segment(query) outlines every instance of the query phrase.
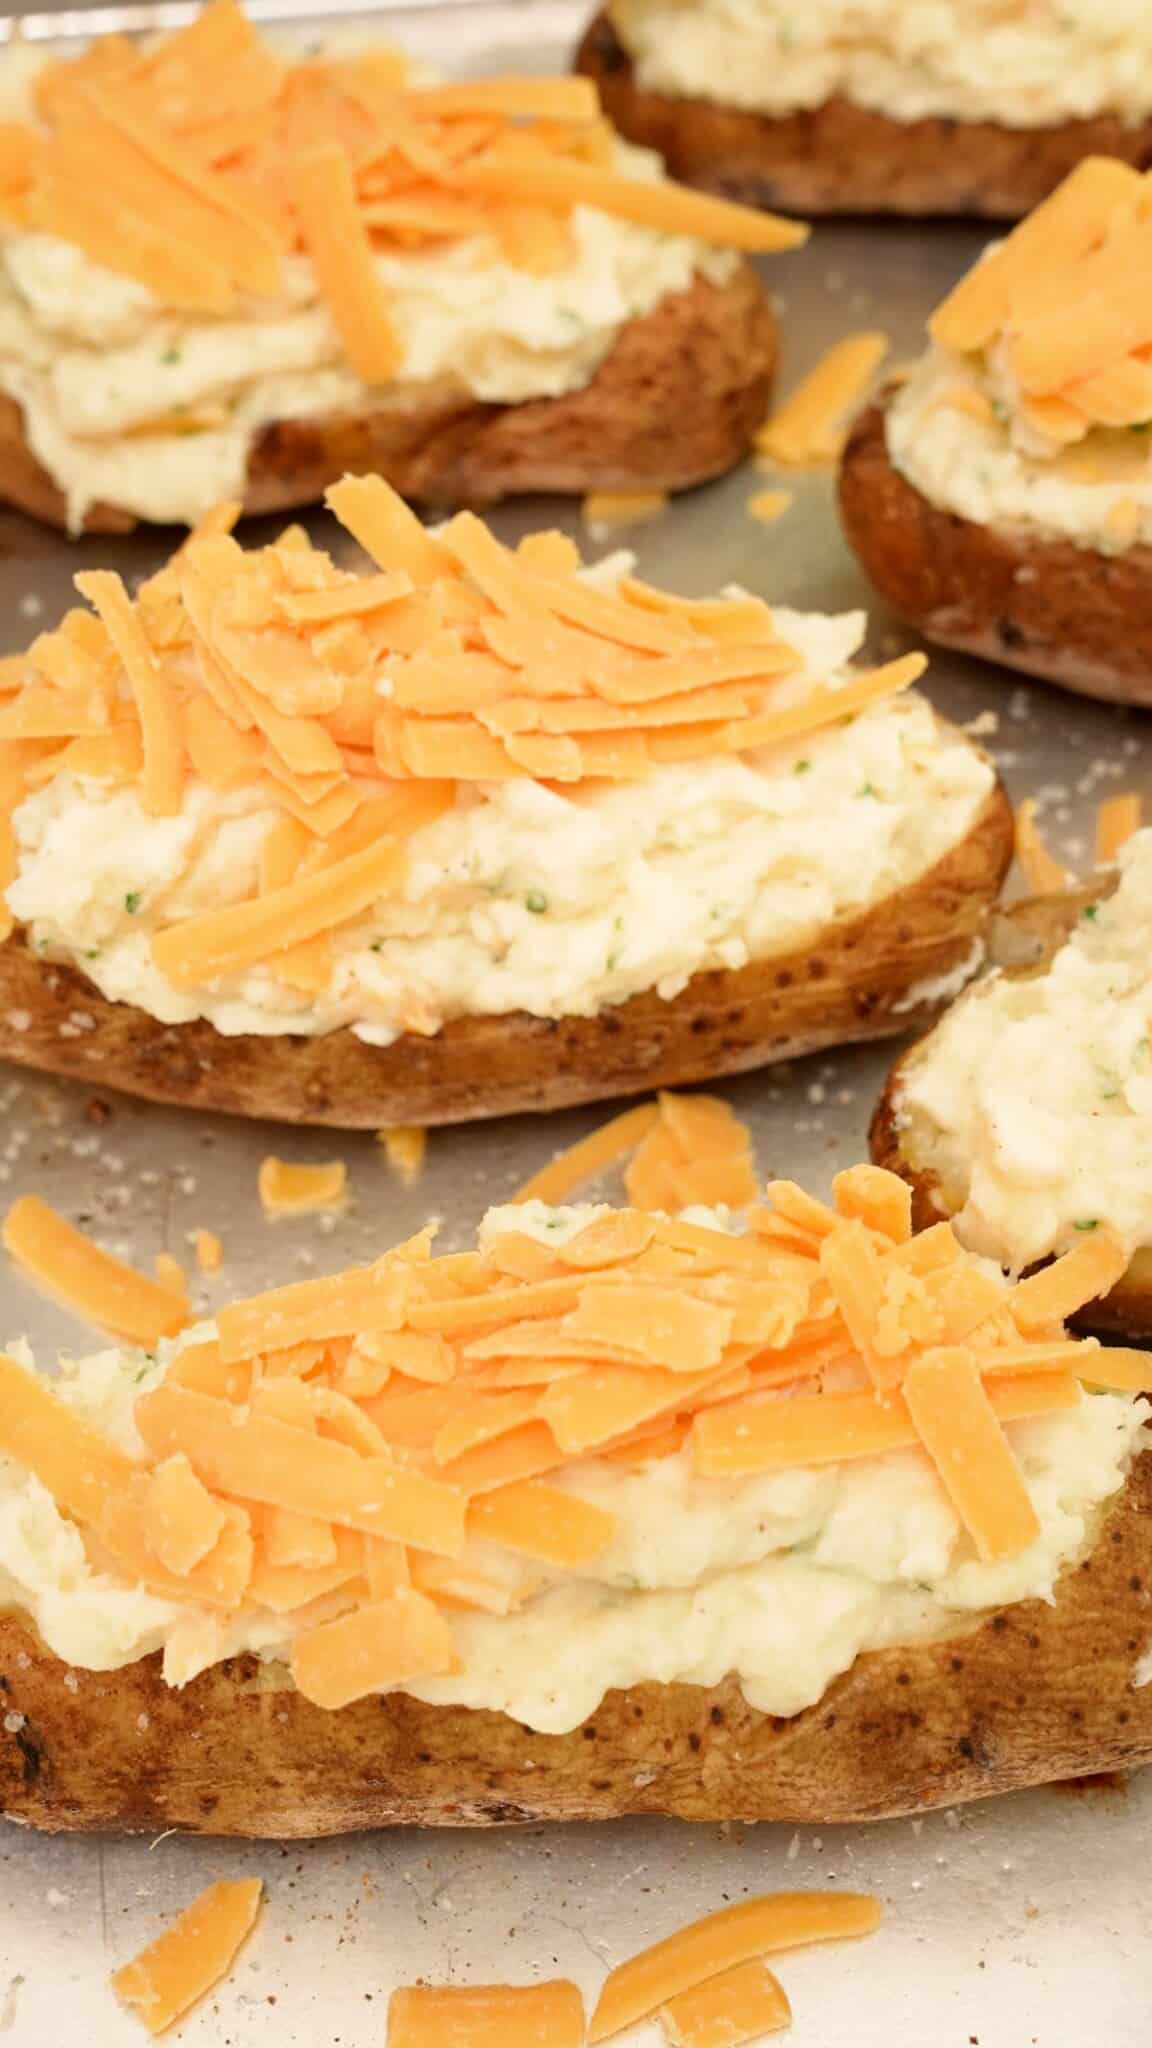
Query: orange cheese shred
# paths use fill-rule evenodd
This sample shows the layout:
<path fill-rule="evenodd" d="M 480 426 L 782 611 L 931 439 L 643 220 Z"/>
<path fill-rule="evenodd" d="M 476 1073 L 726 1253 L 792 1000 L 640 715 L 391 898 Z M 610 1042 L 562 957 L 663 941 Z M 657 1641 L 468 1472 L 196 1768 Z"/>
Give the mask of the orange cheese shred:
<path fill-rule="evenodd" d="M 904 1382 L 905 1398 L 919 1437 L 982 1559 L 994 1560 L 1020 1552 L 1040 1534 L 1040 1524 L 1020 1468 L 982 1384 L 976 1362 L 962 1349 L 927 1351 L 910 1365 Z"/>
<path fill-rule="evenodd" d="M 304 246 L 313 263 L 322 293 L 327 300 L 351 367 L 369 385 L 385 385 L 396 376 L 401 364 L 401 350 L 388 314 L 385 290 L 374 265 L 370 238 L 359 213 L 353 169 L 345 152 L 332 142 L 305 153 L 297 164 L 294 181 L 294 199 Z"/>
<path fill-rule="evenodd" d="M 358 1608 L 350 1614 L 298 1635 L 291 1648 L 292 1677 L 301 1696 L 324 1708 L 335 1711 L 363 1697 L 420 1677 L 442 1675 L 458 1666 L 451 1631 L 432 1601 L 416 1591 L 399 1588 L 389 1598 Z"/>
<path fill-rule="evenodd" d="M 512 1200 L 518 1202 L 538 1200 L 548 1204 L 560 1203 L 585 1182 L 604 1172 L 624 1158 L 657 1122 L 659 1111 L 657 1104 L 644 1104 L 623 1112 L 565 1150 L 518 1189 Z"/>
<path fill-rule="evenodd" d="M 307 1216 L 341 1209 L 345 1201 L 347 1190 L 347 1169 L 343 1160 L 311 1165 L 290 1163 L 270 1154 L 261 1163 L 258 1173 L 258 1193 L 265 1215 L 271 1218 Z"/>
<path fill-rule="evenodd" d="M 1030 889 L 1037 894 L 1061 892 L 1068 888 L 1069 874 L 1046 846 L 1036 823 L 1036 800 L 1028 797 L 1019 806 L 1016 815 L 1016 853 Z"/>
<path fill-rule="evenodd" d="M 421 1126 L 396 1126 L 380 1130 L 377 1135 L 390 1169 L 407 1185 L 413 1184 L 418 1178 L 422 1169 L 427 1149 L 427 1131 Z"/>
<path fill-rule="evenodd" d="M 531 1986 L 406 1987 L 392 1993 L 388 2014 L 387 2048 L 582 2048 L 586 2037 L 582 1996 L 574 1983 L 559 1980 Z"/>
<path fill-rule="evenodd" d="M 1098 808 L 1095 839 L 1095 856 L 1097 865 L 1104 866 L 1113 863 L 1121 848 L 1141 826 L 1143 804 L 1139 792 L 1124 792 L 1105 800 Z"/>
<path fill-rule="evenodd" d="M 264 1887 L 261 1880 L 222 1880 L 210 1886 L 155 1941 L 111 1976 L 112 1990 L 154 2037 L 166 2031 L 226 1976 L 256 1923 Z"/>
<path fill-rule="evenodd" d="M 759 1956 L 711 1978 L 669 2000 L 660 2009 L 660 2020 L 670 2048 L 738 2048 L 791 2025 L 791 2006 L 782 1984 Z"/>
<path fill-rule="evenodd" d="M 890 345 L 886 334 L 867 332 L 848 337 L 833 346 L 805 377 L 755 437 L 758 452 L 790 467 L 836 461 L 842 445 L 844 419 L 857 409 Z"/>
<path fill-rule="evenodd" d="M 704 1982 L 755 1958 L 818 1942 L 863 1936 L 876 1930 L 881 1918 L 880 1901 L 867 1895 L 828 1892 L 770 1894 L 727 1907 L 646 1950 L 609 1974 L 587 2028 L 589 2045 L 613 2037 Z"/>
<path fill-rule="evenodd" d="M 173 1335 L 192 1319 L 185 1295 L 139 1274 L 96 1246 L 37 1196 L 23 1196 L 7 1211 L 1 1236 L 5 1249 L 23 1270 L 76 1313 L 129 1342 L 153 1347 L 160 1337 Z"/>

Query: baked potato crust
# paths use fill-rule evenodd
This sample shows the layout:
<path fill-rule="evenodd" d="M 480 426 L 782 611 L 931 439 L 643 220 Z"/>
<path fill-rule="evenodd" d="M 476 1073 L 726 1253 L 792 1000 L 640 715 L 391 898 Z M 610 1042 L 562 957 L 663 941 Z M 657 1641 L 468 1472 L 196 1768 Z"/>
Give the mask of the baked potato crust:
<path fill-rule="evenodd" d="M 873 1161 L 900 1175 L 913 1191 L 913 1224 L 920 1230 L 953 1213 L 958 1204 L 920 1155 L 915 1134 L 901 1110 L 901 1087 L 908 1068 L 923 1056 L 931 1042 L 931 1032 L 914 1044 L 893 1067 L 872 1117 L 869 1139 Z M 1011 906 L 994 920 L 992 957 L 1007 973 L 1032 974 L 1042 971 L 1071 931 L 1085 905 L 1110 892 L 1114 878 L 1106 875 L 1088 886 L 1058 895 L 1029 898 Z M 1107 1296 L 1088 1305 L 1070 1322 L 1081 1331 L 1143 1342 L 1152 1340 L 1152 1248 L 1138 1250 L 1120 1282 Z"/>
<path fill-rule="evenodd" d="M 701 972 L 671 1001 L 650 990 L 592 1016 L 546 1020 L 523 1013 L 453 1019 L 433 1036 L 405 1035 L 387 1048 L 366 1045 L 347 1028 L 320 1037 L 224 1036 L 203 1020 L 168 1027 L 131 1006 L 107 1001 L 77 970 L 36 957 L 17 934 L 0 946 L 0 1058 L 159 1102 L 279 1121 L 371 1129 L 394 1123 L 445 1124 L 526 1111 L 543 1111 L 739 1072 L 832 1045 L 881 1038 L 925 1025 L 939 1006 L 914 999 L 916 986 L 959 970 L 981 933 L 1012 855 L 1012 813 L 1006 794 L 997 783 L 966 837 L 916 882 L 802 948 L 737 969 Z"/>
<path fill-rule="evenodd" d="M 1015 130 L 997 123 L 928 118 L 905 124 L 836 96 L 815 109 L 777 117 L 693 97 L 674 97 L 640 88 L 633 64 L 607 13 L 598 14 L 575 52 L 575 68 L 596 80 L 606 113 L 625 138 L 660 150 L 673 176 L 747 204 L 805 214 L 965 215 L 1007 219 L 1020 218 L 1044 199 L 1085 155 L 1103 154 L 1121 158 L 1142 169 L 1152 162 L 1152 121 L 1135 126 L 1109 115 L 1044 127 Z"/>
<path fill-rule="evenodd" d="M 887 447 L 884 399 L 861 414 L 846 443 L 839 478 L 840 511 L 847 538 L 873 584 L 892 607 L 930 641 L 978 656 L 1096 698 L 1137 705 L 1152 705 L 1152 548 L 1139 546 L 1114 557 L 1061 540 L 1048 540 L 972 522 L 933 504 L 894 466 Z"/>
<path fill-rule="evenodd" d="M 273 422 L 259 434 L 250 453 L 245 513 L 275 514 L 313 503 L 344 473 L 380 474 L 407 498 L 434 507 L 489 503 L 519 492 L 581 493 L 595 489 L 685 489 L 725 472 L 739 462 L 766 411 L 778 352 L 777 326 L 767 293 L 753 266 L 741 261 L 730 279 L 718 285 L 698 274 L 689 288 L 667 296 L 649 313 L 628 323 L 588 384 L 564 396 L 504 406 L 480 403 L 449 379 L 427 387 L 423 393 L 363 415 Z M 47 524 L 67 529 L 67 500 L 28 446 L 19 403 L 0 393 L 0 498 Z M 101 503 L 89 509 L 85 532 L 129 532 L 141 522 L 123 508 Z"/>
<path fill-rule="evenodd" d="M 1062 1576 L 1054 1603 L 1020 1602 L 946 1639 L 863 1654 L 816 1705 L 787 1720 L 755 1712 L 732 1680 L 717 1689 L 651 1685 L 610 1693 L 594 1716 L 567 1736 L 538 1735 L 499 1713 L 424 1705 L 404 1695 L 369 1699 L 332 1714 L 312 1706 L 289 1686 L 271 1690 L 250 1658 L 213 1668 L 179 1692 L 164 1687 L 157 1656 L 108 1674 L 67 1671 L 15 1612 L 0 1616 L 0 1809 L 8 1818 L 49 1830 L 159 1831 L 170 1826 L 201 1834 L 306 1837 L 401 1823 L 452 1826 L 666 1815 L 693 1821 L 764 1820 L 828 1825 L 912 1813 L 1082 1774 L 1132 1768 L 1152 1759 L 1152 1685 L 1133 1687 L 1133 1669 L 1152 1637 L 1152 1452 L 1139 1457 L 1089 1556 Z"/>

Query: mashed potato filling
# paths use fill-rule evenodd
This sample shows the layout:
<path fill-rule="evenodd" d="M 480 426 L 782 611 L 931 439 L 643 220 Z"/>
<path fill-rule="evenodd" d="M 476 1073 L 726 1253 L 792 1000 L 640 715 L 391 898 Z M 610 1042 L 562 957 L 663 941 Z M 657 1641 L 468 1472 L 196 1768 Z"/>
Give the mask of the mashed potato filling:
<path fill-rule="evenodd" d="M 892 463 L 923 496 L 942 509 L 982 526 L 1019 531 L 1038 538 L 1063 540 L 1110 555 L 1152 541 L 1152 424 L 1116 429 L 1096 428 L 1070 447 L 1062 447 L 1020 418 L 1002 344 L 971 355 L 932 345 L 887 408 L 887 444 Z"/>
<path fill-rule="evenodd" d="M 1038 1519 L 1039 1533 L 1026 1550 L 996 1563 L 981 1562 L 922 1452 L 733 1479 L 701 1477 L 686 1450 L 634 1470 L 602 1458 L 585 1458 L 556 1475 L 556 1484 L 618 1517 L 617 1536 L 596 1562 L 562 1574 L 479 1540 L 469 1547 L 473 1563 L 523 1605 L 508 1614 L 460 1613 L 452 1617 L 461 1670 L 404 1688 L 429 1702 L 500 1710 L 541 1732 L 566 1733 L 595 1711 L 608 1689 L 652 1681 L 713 1686 L 734 1674 L 753 1708 L 789 1716 L 814 1703 L 863 1650 L 936 1638 L 963 1630 L 988 1609 L 1026 1598 L 1051 1599 L 1059 1575 L 1092 1546 L 1100 1518 L 1147 1438 L 1139 1402 L 1100 1394 L 1063 1413 L 1011 1425 L 1008 1432 Z M 50 1652 L 82 1670 L 109 1670 L 166 1648 L 168 1676 L 181 1680 L 218 1658 L 249 1648 L 268 1661 L 272 1683 L 292 1642 L 291 1620 L 260 1609 L 201 1629 L 188 1610 L 92 1567 L 78 1529 L 61 1515 L 44 1487 L 11 1459 L 0 1460 L 0 1592 L 35 1622 Z M 141 1453 L 132 1407 L 186 1345 L 213 1334 L 203 1325 L 150 1357 L 117 1349 L 63 1364 L 56 1388 L 68 1405 L 128 1453 Z M 553 1245 L 583 1228 L 597 1210 L 535 1206 L 491 1213 L 481 1234 L 481 1246 L 511 1228 Z"/>
<path fill-rule="evenodd" d="M 215 501 L 243 496 L 248 459 L 262 428 L 276 420 L 325 419 L 383 409 L 398 412 L 466 396 L 491 404 L 557 397 L 588 384 L 623 326 L 702 275 L 719 284 L 730 275 L 738 258 L 687 236 L 658 232 L 579 205 L 571 215 L 572 257 L 565 268 L 540 276 L 507 262 L 492 237 L 475 237 L 434 250 L 380 251 L 375 259 L 402 354 L 394 383 L 367 386 L 349 365 L 309 260 L 299 254 L 286 262 L 283 300 L 253 302 L 247 317 L 183 318 L 166 310 L 145 285 L 113 272 L 54 235 L 7 230 L 0 240 L 0 390 L 20 403 L 30 448 L 67 498 L 70 522 L 78 527 L 94 502 L 113 503 L 150 522 L 190 522 Z M 631 177 L 659 177 L 657 157 L 619 145 L 619 164 Z"/>
<path fill-rule="evenodd" d="M 348 1025 L 370 1043 L 386 1044 L 405 1031 L 432 1033 L 453 1016 L 525 1011 L 540 1016 L 588 1015 L 650 988 L 671 1000 L 699 970 L 742 966 L 793 948 L 913 882 L 966 835 L 994 783 L 990 764 L 962 735 L 943 730 L 925 699 L 908 695 L 880 702 L 843 724 L 743 756 L 710 756 L 651 768 L 642 780 L 562 788 L 527 778 L 459 787 L 454 808 L 412 835 L 404 882 L 369 913 L 334 931 L 331 983 L 321 994 L 302 993 L 262 965 L 189 990 L 178 989 L 157 966 L 151 947 L 157 931 L 199 912 L 245 901 L 256 892 L 261 848 L 274 817 L 265 795 L 244 788 L 220 794 L 192 777 L 178 816 L 149 817 L 136 790 L 60 773 L 14 813 L 19 867 L 6 899 L 40 953 L 76 964 L 102 994 L 173 1024 L 206 1017 L 221 1033 L 322 1033 Z M 801 654 L 805 668 L 780 686 L 779 702 L 804 695 L 818 678 L 842 688 L 864 633 L 862 614 L 834 618 L 776 611 L 778 630 Z"/>
<path fill-rule="evenodd" d="M 612 0 L 611 14 L 645 88 L 783 116 L 814 108 L 837 96 L 905 123 L 932 117 L 1030 128 L 1111 114 L 1135 125 L 1152 111 L 1152 22 L 1141 0 L 816 0 L 802 8 L 774 0 Z"/>
<path fill-rule="evenodd" d="M 1044 973 L 1024 980 L 992 975 L 947 1014 L 921 1054 L 904 1071 L 899 1108 L 910 1129 L 915 1156 L 934 1166 L 947 1190 L 958 1233 L 968 1246 L 1020 1269 L 1075 1242 L 1077 1234 L 1107 1227 L 1132 1251 L 1152 1243 L 1152 859 L 1152 830 L 1135 834 L 1119 854 L 1120 884 L 1112 898 L 1090 909 Z"/>

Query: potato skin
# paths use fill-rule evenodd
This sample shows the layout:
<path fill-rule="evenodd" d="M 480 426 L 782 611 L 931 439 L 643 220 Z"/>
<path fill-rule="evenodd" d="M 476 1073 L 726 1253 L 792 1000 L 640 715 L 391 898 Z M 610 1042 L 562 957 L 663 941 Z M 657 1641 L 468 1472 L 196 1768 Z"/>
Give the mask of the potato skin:
<path fill-rule="evenodd" d="M 721 474 L 740 461 L 767 410 L 778 350 L 777 323 L 766 291 L 752 265 L 742 262 L 724 285 L 702 277 L 625 326 L 588 385 L 564 396 L 504 406 L 481 404 L 448 379 L 429 386 L 416 402 L 393 403 L 367 415 L 281 421 L 264 428 L 252 449 L 244 509 L 249 514 L 274 514 L 315 502 L 343 473 L 377 473 L 413 501 L 439 508 L 492 502 L 514 494 L 549 491 L 578 494 L 595 489 L 685 489 Z M 20 405 L 0 394 L 0 498 L 47 524 L 67 528 L 66 499 L 28 447 Z M 129 532 L 140 522 L 123 508 L 99 503 L 88 511 L 85 532 Z"/>
<path fill-rule="evenodd" d="M 1107 154 L 1144 168 L 1152 161 L 1152 121 L 1134 126 L 1108 115 L 1019 131 L 997 123 L 928 118 L 905 124 L 836 96 L 817 108 L 778 117 L 694 97 L 677 97 L 644 90 L 637 84 L 633 64 L 607 13 L 595 17 L 575 53 L 574 68 L 596 79 L 606 113 L 625 137 L 661 151 L 674 177 L 747 204 L 805 214 L 965 215 L 997 219 L 1019 219 L 1045 198 L 1085 155 Z"/>
<path fill-rule="evenodd" d="M 920 1157 L 915 1132 L 909 1128 L 901 1107 L 903 1077 L 931 1045 L 931 1032 L 915 1044 L 894 1064 L 872 1117 L 869 1134 L 870 1154 L 876 1163 L 900 1175 L 912 1187 L 914 1228 L 925 1229 L 953 1212 L 955 1206 L 934 1171 Z M 993 927 L 992 958 L 1006 972 L 1030 975 L 1043 970 L 1073 928 L 1084 906 L 1111 893 L 1116 877 L 1106 872 L 1087 886 L 1058 895 L 1028 898 L 998 914 Z M 1108 1295 L 1089 1304 L 1069 1321 L 1078 1331 L 1121 1338 L 1129 1342 L 1152 1342 L 1152 1247 L 1138 1250 L 1121 1281 Z"/>
<path fill-rule="evenodd" d="M 1115 557 L 1065 541 L 1041 539 L 968 521 L 931 503 L 892 463 L 886 441 L 884 402 L 868 407 L 854 426 L 843 454 L 839 482 L 840 511 L 847 538 L 876 588 L 895 610 L 930 641 L 976 655 L 1092 697 L 1128 704 L 1152 705 L 1152 547 L 1135 547 Z"/>
<path fill-rule="evenodd" d="M 679 996 L 667 1001 L 651 990 L 589 1018 L 542 1019 L 523 1013 L 453 1019 L 432 1037 L 407 1034 L 387 1049 L 366 1045 L 345 1028 L 322 1037 L 223 1036 L 205 1021 L 166 1027 L 137 1009 L 104 999 L 77 970 L 40 960 L 16 935 L 0 946 L 0 1059 L 178 1106 L 289 1122 L 372 1129 L 394 1123 L 444 1124 L 525 1111 L 543 1111 L 731 1074 L 828 1046 L 895 1035 L 929 1022 L 936 1006 L 906 1000 L 916 985 L 959 969 L 980 934 L 1011 858 L 1012 818 L 1007 796 L 997 784 L 967 837 L 910 887 L 821 936 L 819 944 L 738 969 L 698 973 Z"/>
<path fill-rule="evenodd" d="M 813 1707 L 788 1720 L 756 1713 L 731 1681 L 716 1689 L 647 1685 L 608 1695 L 595 1715 L 570 1735 L 539 1736 L 502 1714 L 423 1705 L 403 1695 L 369 1699 L 332 1714 L 312 1706 L 289 1687 L 270 1690 L 249 1658 L 216 1667 L 177 1693 L 164 1687 L 155 1656 L 113 1673 L 67 1672 L 17 1614 L 0 1615 L 0 1681 L 5 1707 L 0 1738 L 0 1809 L 6 1817 L 52 1831 L 182 1829 L 199 1834 L 308 1837 L 399 1823 L 448 1826 L 666 1815 L 693 1821 L 764 1820 L 826 1825 L 903 1815 L 1082 1774 L 1130 1768 L 1152 1760 L 1152 1686 L 1133 1689 L 1132 1674 L 1152 1635 L 1152 1453 L 1144 1453 L 1105 1519 L 1092 1554 L 1061 1578 L 1054 1605 L 1030 1601 L 999 1611 L 949 1639 L 865 1654 Z"/>

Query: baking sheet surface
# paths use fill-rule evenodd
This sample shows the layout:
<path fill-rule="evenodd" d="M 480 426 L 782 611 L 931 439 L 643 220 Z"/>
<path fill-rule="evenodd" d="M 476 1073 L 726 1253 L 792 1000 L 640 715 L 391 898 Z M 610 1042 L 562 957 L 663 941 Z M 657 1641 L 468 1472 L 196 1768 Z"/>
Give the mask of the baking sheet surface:
<path fill-rule="evenodd" d="M 263 1922 L 230 1981 L 181 2030 L 181 2042 L 247 2048 L 383 2048 L 388 1992 L 400 1982 L 575 1976 L 593 1996 L 609 1966 L 693 1916 L 757 1890 L 831 1884 L 879 1891 L 888 1909 L 883 1931 L 865 1944 L 797 1954 L 781 1966 L 796 2011 L 794 2040 L 824 2048 L 1146 2048 L 1152 2034 L 1152 1925 L 1147 1882 L 1152 1776 L 1128 1784 L 1059 1789 L 871 1829 L 697 1828 L 651 1823 L 514 1832 L 386 1833 L 316 1845 L 47 1839 L 0 1827 L 0 2041 L 18 2048 L 127 2048 L 144 2037 L 107 1991 L 106 1976 L 215 1876 L 263 1874 L 269 1891 Z M 446 1247 L 464 1241 L 481 1211 L 605 1113 L 596 1110 L 434 1134 L 418 1188 L 393 1180 L 372 1137 L 278 1130 L 148 1108 L 0 1071 L 0 1203 L 36 1190 L 141 1266 L 163 1247 L 186 1259 L 196 1225 L 219 1228 L 227 1247 L 224 1271 L 203 1302 L 368 1256 L 438 1213 Z M 994 711 L 998 729 L 985 734 L 1015 795 L 1038 794 L 1044 830 L 1074 865 L 1088 858 L 1094 803 L 1119 788 L 1149 788 L 1143 722 L 961 659 L 935 658 L 927 687 L 942 710 L 962 723 Z M 689 498 L 634 538 L 643 575 L 698 594 L 735 580 L 777 602 L 832 611 L 865 605 L 869 597 L 838 533 L 827 475 L 784 478 L 796 501 L 782 523 L 768 529 L 745 516 L 746 499 L 767 481 L 750 468 Z M 821 227 L 807 252 L 771 264 L 785 331 L 784 382 L 839 334 L 868 324 L 885 328 L 899 357 L 916 351 L 925 314 L 980 247 L 979 229 L 887 226 Z M 821 1189 L 838 1167 L 863 1155 L 868 1116 L 893 1048 L 816 1059 L 738 1082 L 726 1091 L 755 1132 L 761 1166 Z M 448 70 L 558 68 L 579 31 L 580 10 L 565 0 L 467 0 L 465 5 L 393 9 L 386 29 Z M 170 537 L 69 544 L 13 514 L 0 511 L 0 613 L 4 649 L 18 647 L 64 610 L 74 569 L 100 563 L 138 578 L 167 554 Z M 332 1227 L 264 1222 L 256 1197 L 257 1162 L 271 1149 L 296 1159 L 347 1159 L 352 1206 Z M 26 1332 L 44 1357 L 88 1344 L 80 1326 L 0 1269 L 0 1339 Z M 494 524 L 507 538 L 545 522 L 579 529 L 578 514 L 553 500 L 497 512 Z M 187 18 L 188 7 L 99 9 L 99 29 Z M 910 641 L 877 610 L 872 648 L 885 656 Z M 315 38 L 298 7 L 267 0 L 259 11 Z M 363 6 L 321 28 L 362 38 Z M 55 23 L 43 13 L 29 24 L 39 38 Z"/>

